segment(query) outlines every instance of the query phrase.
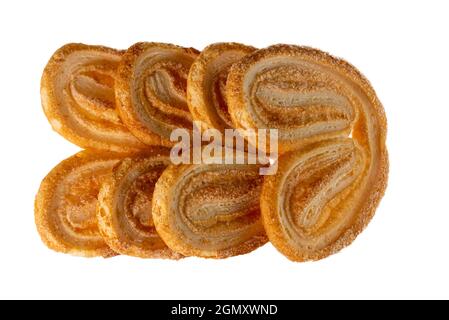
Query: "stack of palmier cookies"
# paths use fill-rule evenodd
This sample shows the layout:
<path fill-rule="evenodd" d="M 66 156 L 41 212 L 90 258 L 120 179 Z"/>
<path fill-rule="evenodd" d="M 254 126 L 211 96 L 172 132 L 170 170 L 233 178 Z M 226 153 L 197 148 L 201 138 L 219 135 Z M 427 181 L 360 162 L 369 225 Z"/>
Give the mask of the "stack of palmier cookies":
<path fill-rule="evenodd" d="M 388 158 L 386 146 L 386 117 L 382 106 L 368 80 L 352 65 L 319 50 L 291 45 L 277 45 L 260 49 L 236 43 L 219 43 L 208 46 L 203 51 L 160 43 L 137 43 L 125 51 L 98 46 L 68 44 L 56 51 L 42 73 L 41 92 L 43 109 L 53 129 L 71 142 L 85 149 L 58 164 L 43 180 L 35 200 L 35 221 L 41 238 L 48 247 L 57 251 L 86 257 L 124 255 L 146 258 L 179 259 L 185 257 L 224 258 L 251 252 L 269 241 L 288 258 L 294 261 L 318 260 L 333 254 L 351 243 L 371 220 L 386 188 L 388 172 Z M 279 152 L 276 175 L 261 176 L 258 164 L 173 164 L 170 159 L 171 132 L 178 128 L 193 130 L 193 121 L 201 121 L 203 129 L 215 129 L 222 133 L 229 129 L 277 129 Z"/>

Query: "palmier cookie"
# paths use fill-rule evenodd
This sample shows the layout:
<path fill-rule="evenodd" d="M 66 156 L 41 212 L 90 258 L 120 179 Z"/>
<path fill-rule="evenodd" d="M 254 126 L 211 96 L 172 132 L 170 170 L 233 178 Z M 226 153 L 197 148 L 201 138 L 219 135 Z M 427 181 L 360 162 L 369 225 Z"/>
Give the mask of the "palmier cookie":
<path fill-rule="evenodd" d="M 207 258 L 223 258 L 248 253 L 265 244 L 267 240 L 260 218 L 259 203 L 259 196 L 263 177 L 259 175 L 259 168 L 254 165 L 237 165 L 204 164 L 200 165 L 171 165 L 164 172 L 156 184 L 153 199 L 153 218 L 158 232 L 167 245 L 175 251 L 187 256 L 197 256 Z"/>
<path fill-rule="evenodd" d="M 67 44 L 54 53 L 44 70 L 41 82 L 41 97 L 43 109 L 53 129 L 67 139 L 80 147 L 122 152 L 137 151 L 145 146 L 124 126 L 115 107 L 115 98 L 114 85 L 117 68 L 123 52 L 100 46 L 92 46 L 81 44 Z"/>
<path fill-rule="evenodd" d="M 43 241 L 49 248 L 59 252 L 88 257 L 101 256 L 108 257 L 116 254 L 110 249 L 101 236 L 98 229 L 96 214 L 97 197 L 101 185 L 105 179 L 111 172 L 112 168 L 122 159 L 122 155 L 110 153 L 86 151 L 82 151 L 58 164 L 44 179 L 41 184 L 35 200 L 35 220 L 38 231 Z"/>
<path fill-rule="evenodd" d="M 217 129 L 223 133 L 226 128 L 233 128 L 226 101 L 225 89 L 228 73 L 231 66 L 246 55 L 257 50 L 253 47 L 237 43 L 216 43 L 205 47 L 190 68 L 187 84 L 187 101 L 194 120 L 199 121 L 204 124 L 203 128 L 213 128 Z"/>
<path fill-rule="evenodd" d="M 174 145 L 170 141 L 170 133 L 177 128 L 192 129 L 192 118 L 186 102 L 186 84 L 189 68 L 199 53 L 193 48 L 184 48 L 170 44 L 154 43 L 137 43 L 128 49 L 124 55 L 118 70 L 118 79 L 116 83 L 116 99 L 122 120 L 126 125 L 140 140 L 149 145 L 160 145 L 167 146 Z"/>
<path fill-rule="evenodd" d="M 359 88 L 354 79 L 359 78 L 359 73 L 347 63 L 318 50 L 290 45 L 275 45 L 255 52 L 244 57 L 233 65 L 229 72 L 226 88 L 226 95 L 232 122 L 236 128 L 247 129 L 278 129 L 279 139 L 279 151 L 283 152 L 294 149 L 306 143 L 327 138 L 348 136 L 352 128 L 357 112 L 360 107 Z"/>
<path fill-rule="evenodd" d="M 99 199 L 97 207 L 97 215 L 100 231 L 107 244 L 115 251 L 121 254 L 144 258 L 165 258 L 178 259 L 183 257 L 168 248 L 157 233 L 153 222 L 151 205 L 154 187 L 157 180 L 166 167 L 170 164 L 169 149 L 153 147 L 140 156 L 127 158 L 123 160 L 114 168 L 112 173 L 103 183 L 99 193 Z"/>

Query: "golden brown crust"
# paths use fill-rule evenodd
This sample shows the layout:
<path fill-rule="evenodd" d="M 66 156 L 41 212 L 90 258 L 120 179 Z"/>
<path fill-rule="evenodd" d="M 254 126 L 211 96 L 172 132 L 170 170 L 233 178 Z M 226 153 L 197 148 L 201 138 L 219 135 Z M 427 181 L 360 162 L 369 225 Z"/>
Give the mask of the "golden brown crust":
<path fill-rule="evenodd" d="M 388 156 L 385 143 L 386 135 L 386 120 L 383 108 L 369 82 L 352 66 L 346 62 L 314 49 L 281 45 L 250 58 L 256 60 L 273 54 L 292 55 L 303 60 L 307 63 L 312 62 L 327 72 L 331 83 L 338 85 L 341 91 L 345 93 L 356 115 L 350 124 L 350 137 L 318 141 L 328 136 L 320 136 L 317 142 L 308 141 L 300 148 L 281 155 L 278 160 L 279 165 L 277 175 L 266 177 L 261 196 L 261 211 L 267 235 L 275 247 L 290 259 L 296 261 L 318 260 L 338 251 L 351 243 L 370 221 L 386 189 L 388 177 Z M 242 75 L 240 65 L 235 75 Z"/>
<path fill-rule="evenodd" d="M 169 146 L 174 144 L 169 141 L 171 130 L 180 127 L 192 129 L 192 119 L 185 100 L 186 80 L 189 68 L 198 54 L 198 51 L 192 48 L 185 48 L 170 44 L 142 42 L 135 44 L 128 49 L 124 55 L 118 71 L 118 79 L 116 83 L 116 99 L 121 118 L 126 125 L 140 140 L 149 145 L 158 145 Z"/>
<path fill-rule="evenodd" d="M 158 232 L 167 245 L 175 251 L 187 256 L 197 256 L 207 258 L 225 258 L 248 253 L 265 244 L 267 240 L 260 218 L 258 197 L 262 180 L 256 166 L 240 165 L 185 165 L 173 166 L 167 168 L 157 182 L 153 197 L 153 218 Z"/>
<path fill-rule="evenodd" d="M 143 144 L 131 134 L 121 121 L 115 108 L 114 79 L 116 75 L 116 69 L 121 58 L 122 52 L 117 50 L 101 46 L 94 46 L 82 44 L 67 44 L 56 51 L 51 58 L 43 72 L 41 83 L 41 95 L 43 109 L 53 129 L 67 139 L 80 147 L 121 152 L 132 152 L 144 148 Z"/>
<path fill-rule="evenodd" d="M 230 43 L 218 43 L 212 44 L 203 49 L 199 56 L 191 66 L 187 82 L 187 100 L 189 108 L 194 120 L 203 122 L 206 128 L 214 128 L 223 132 L 227 128 L 233 128 L 226 102 L 224 91 L 227 77 L 230 67 L 246 55 L 255 51 L 256 48 L 237 43 L 228 42 Z"/>
<path fill-rule="evenodd" d="M 125 159 L 115 166 L 112 173 L 103 183 L 99 193 L 99 199 L 97 207 L 97 216 L 100 232 L 108 245 L 115 251 L 121 254 L 144 258 L 155 258 L 178 259 L 183 257 L 179 254 L 174 252 L 168 248 L 156 232 L 153 222 L 151 210 L 151 203 L 154 186 L 161 173 L 170 164 L 169 149 L 153 147 L 144 154 Z"/>
<path fill-rule="evenodd" d="M 35 199 L 35 220 L 38 231 L 43 241 L 49 248 L 59 252 L 86 257 L 92 257 L 99 256 L 108 257 L 116 255 L 107 245 L 99 234 L 95 213 L 98 191 L 102 182 L 110 173 L 113 166 L 119 162 L 123 155 L 114 153 L 82 151 L 58 164 L 43 180 Z"/>

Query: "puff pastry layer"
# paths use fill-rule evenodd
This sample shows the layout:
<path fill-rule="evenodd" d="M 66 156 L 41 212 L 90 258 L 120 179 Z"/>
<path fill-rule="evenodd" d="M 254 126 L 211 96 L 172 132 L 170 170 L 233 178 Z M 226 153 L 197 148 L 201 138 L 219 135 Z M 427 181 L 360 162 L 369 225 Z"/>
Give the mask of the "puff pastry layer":
<path fill-rule="evenodd" d="M 249 165 L 182 165 L 178 166 L 169 166 L 157 182 L 153 197 L 153 218 L 158 232 L 168 246 L 174 250 L 186 256 L 196 256 L 208 258 L 223 258 L 248 253 L 266 243 L 267 239 L 260 219 L 259 196 L 262 182 L 262 178 L 258 173 L 258 167 Z"/>
<path fill-rule="evenodd" d="M 122 158 L 120 154 L 83 151 L 59 163 L 43 180 L 35 200 L 35 220 L 40 235 L 44 243 L 50 248 L 56 251 L 86 257 L 102 256 L 107 257 L 115 255 L 100 235 L 97 224 L 96 213 L 97 197 L 101 184 L 110 173 L 113 166 L 117 164 Z"/>
<path fill-rule="evenodd" d="M 228 73 L 231 66 L 246 55 L 255 51 L 256 48 L 237 43 L 216 43 L 205 47 L 191 67 L 187 83 L 187 97 L 188 105 L 194 119 L 203 122 L 207 128 L 214 128 L 223 132 L 227 128 L 233 128 L 226 101 L 225 89 Z"/>
<path fill-rule="evenodd" d="M 152 199 L 155 183 L 166 167 L 170 164 L 169 153 L 168 149 L 154 147 L 140 156 L 124 159 L 113 169 L 113 173 L 103 182 L 99 195 L 99 199 L 97 207 L 97 215 L 100 231 L 107 244 L 115 251 L 122 254 L 144 258 L 167 258 L 178 259 L 182 256 L 169 249 L 158 235 L 154 226 L 152 215 Z"/>
<path fill-rule="evenodd" d="M 162 145 L 167 146 L 172 144 L 169 140 L 171 131 L 176 128 L 192 129 L 192 118 L 186 102 L 186 83 L 189 70 L 198 53 L 195 49 L 179 47 L 171 44 L 155 43 L 137 43 L 128 49 L 124 55 L 118 71 L 119 76 L 116 85 L 116 99 L 122 120 L 133 133 L 143 142 L 150 145 Z"/>
<path fill-rule="evenodd" d="M 68 44 L 56 51 L 49 61 L 43 73 L 41 84 L 41 96 L 43 109 L 53 129 L 70 141 L 80 147 L 125 152 L 134 151 L 145 147 L 122 123 L 115 107 L 114 83 L 116 76 L 116 70 L 123 52 L 100 46 L 92 46 L 81 44 Z"/>

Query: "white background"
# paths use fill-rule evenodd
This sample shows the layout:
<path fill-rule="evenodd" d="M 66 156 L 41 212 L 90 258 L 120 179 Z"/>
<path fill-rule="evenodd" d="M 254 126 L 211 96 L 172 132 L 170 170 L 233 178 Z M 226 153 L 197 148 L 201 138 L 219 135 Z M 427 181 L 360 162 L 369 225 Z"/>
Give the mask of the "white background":
<path fill-rule="evenodd" d="M 359 1 L 198 1 L 41 1 L 0 1 L 0 92 L 1 114 L 0 239 L 0 298 L 146 298 L 150 299 L 259 298 L 449 298 L 449 199 L 448 106 L 449 71 L 448 18 L 449 9 L 446 1 L 374 1 L 370 3 Z M 55 49 L 68 42 L 80 42 L 125 48 L 138 41 L 169 42 L 200 49 L 212 42 L 235 41 L 262 47 L 276 43 L 288 43 L 313 46 L 344 58 L 359 68 L 371 81 L 385 107 L 389 123 L 388 142 L 391 163 L 389 185 L 385 196 L 371 224 L 353 244 L 338 254 L 319 262 L 300 264 L 290 262 L 269 245 L 248 255 L 220 261 L 191 258 L 176 262 L 119 257 L 111 259 L 82 259 L 52 252 L 41 243 L 34 225 L 33 200 L 41 180 L 55 164 L 76 152 L 77 148 L 52 131 L 41 109 L 39 91 L 41 72 Z"/>

